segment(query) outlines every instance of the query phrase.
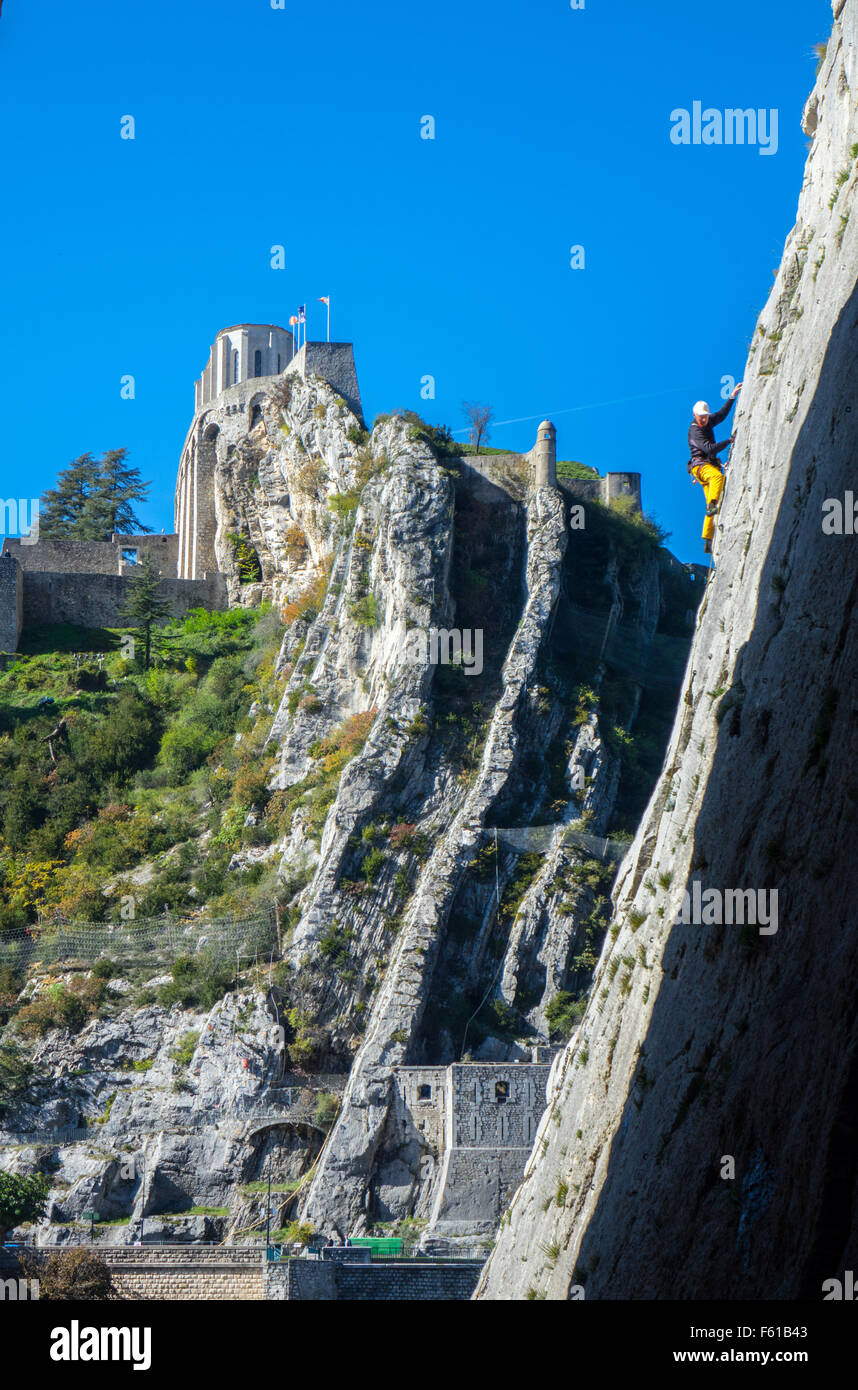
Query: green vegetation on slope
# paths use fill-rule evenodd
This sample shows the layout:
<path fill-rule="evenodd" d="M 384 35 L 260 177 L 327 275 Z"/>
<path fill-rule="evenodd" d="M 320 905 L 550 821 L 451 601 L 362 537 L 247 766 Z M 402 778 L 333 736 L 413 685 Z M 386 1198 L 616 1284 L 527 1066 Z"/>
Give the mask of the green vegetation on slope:
<path fill-rule="evenodd" d="M 274 838 L 263 826 L 245 825 L 250 810 L 264 810 L 271 763 L 261 752 L 271 721 L 267 712 L 250 721 L 246 713 L 252 702 L 276 707 L 282 690 L 273 670 L 282 631 L 278 615 L 269 609 L 195 612 L 153 634 L 157 664 L 147 671 L 122 656 L 119 633 L 74 631 L 58 642 L 63 630 L 29 634 L 29 651 L 0 675 L 0 928 L 30 924 L 43 917 L 118 921 L 121 897 L 133 897 L 136 917 L 184 911 L 208 902 L 218 912 L 230 912 L 262 890 L 260 865 L 241 875 L 228 874 L 228 861 L 237 849 Z M 123 872 L 149 862 L 139 881 L 123 880 Z M 101 644 L 99 658 L 79 646 L 81 638 Z"/>

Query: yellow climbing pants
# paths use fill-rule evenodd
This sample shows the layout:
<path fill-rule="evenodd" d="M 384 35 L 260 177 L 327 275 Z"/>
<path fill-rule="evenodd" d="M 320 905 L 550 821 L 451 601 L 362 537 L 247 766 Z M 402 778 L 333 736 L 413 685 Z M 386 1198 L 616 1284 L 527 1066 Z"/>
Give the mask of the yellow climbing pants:
<path fill-rule="evenodd" d="M 720 467 L 710 464 L 703 464 L 693 468 L 694 475 L 703 487 L 707 506 L 712 502 L 720 502 L 725 484 L 725 475 Z M 711 540 L 714 535 L 714 516 L 707 515 L 704 520 L 702 535 L 704 541 Z"/>

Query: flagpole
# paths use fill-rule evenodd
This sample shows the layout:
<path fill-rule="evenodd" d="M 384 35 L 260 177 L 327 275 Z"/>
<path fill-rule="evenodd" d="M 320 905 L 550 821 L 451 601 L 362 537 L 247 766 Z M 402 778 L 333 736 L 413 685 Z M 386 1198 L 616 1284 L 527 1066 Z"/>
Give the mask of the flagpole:
<path fill-rule="evenodd" d="M 327 298 L 327 341 L 329 345 L 331 340 L 330 335 L 330 294 Z"/>

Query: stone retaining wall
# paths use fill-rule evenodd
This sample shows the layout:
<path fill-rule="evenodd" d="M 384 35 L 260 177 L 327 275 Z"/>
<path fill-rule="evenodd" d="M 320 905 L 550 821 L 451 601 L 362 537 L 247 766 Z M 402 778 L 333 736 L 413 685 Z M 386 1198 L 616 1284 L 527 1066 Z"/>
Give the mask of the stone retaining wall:
<path fill-rule="evenodd" d="M 266 1263 L 263 1247 L 141 1246 L 94 1249 L 108 1264 L 119 1297 L 132 1301 L 367 1301 L 460 1301 L 470 1299 L 484 1263 L 482 1259 L 384 1262 L 361 1264 L 306 1258 Z M 2 1276 L 10 1277 L 17 1271 L 14 1259 L 7 1252 Z M 41 1249 L 29 1252 L 45 1261 L 53 1250 Z"/>
<path fill-rule="evenodd" d="M 110 1268 L 115 1288 L 122 1298 L 135 1301 L 261 1301 L 263 1297 L 263 1266 L 264 1250 L 260 1247 L 142 1246 L 136 1247 L 89 1247 L 102 1257 Z M 42 1261 L 55 1252 L 46 1248 L 30 1252 Z"/>
<path fill-rule="evenodd" d="M 470 1299 L 483 1265 L 481 1260 L 380 1262 L 367 1265 L 299 1259 L 278 1263 L 270 1263 L 265 1270 L 265 1299 L 284 1301 L 464 1301 Z"/>
<path fill-rule="evenodd" d="M 153 1263 L 148 1265 L 119 1265 L 112 1269 L 114 1286 L 122 1298 L 138 1301 L 261 1301 L 263 1297 L 263 1273 L 260 1261 L 254 1269 L 240 1264 L 189 1264 L 185 1265 Z"/>

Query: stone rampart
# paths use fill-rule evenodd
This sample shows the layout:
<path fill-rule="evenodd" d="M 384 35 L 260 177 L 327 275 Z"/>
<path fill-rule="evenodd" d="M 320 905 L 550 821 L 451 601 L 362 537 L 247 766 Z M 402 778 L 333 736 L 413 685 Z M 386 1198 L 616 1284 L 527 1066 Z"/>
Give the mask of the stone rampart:
<path fill-rule="evenodd" d="M 16 652 L 22 626 L 23 612 L 23 578 L 20 566 L 15 558 L 4 553 L 0 558 L 0 652 Z"/>
<path fill-rule="evenodd" d="M 96 585 L 89 574 L 30 570 L 23 573 L 23 622 L 26 627 L 51 623 L 72 623 L 87 627 L 113 627 L 125 624 L 120 615 L 135 579 L 125 576 L 103 574 Z M 160 596 L 169 601 L 173 616 L 182 617 L 192 608 L 201 607 L 212 610 L 225 610 L 228 606 L 226 579 L 220 575 L 210 575 L 207 579 L 195 581 L 163 577 L 160 584 Z"/>

